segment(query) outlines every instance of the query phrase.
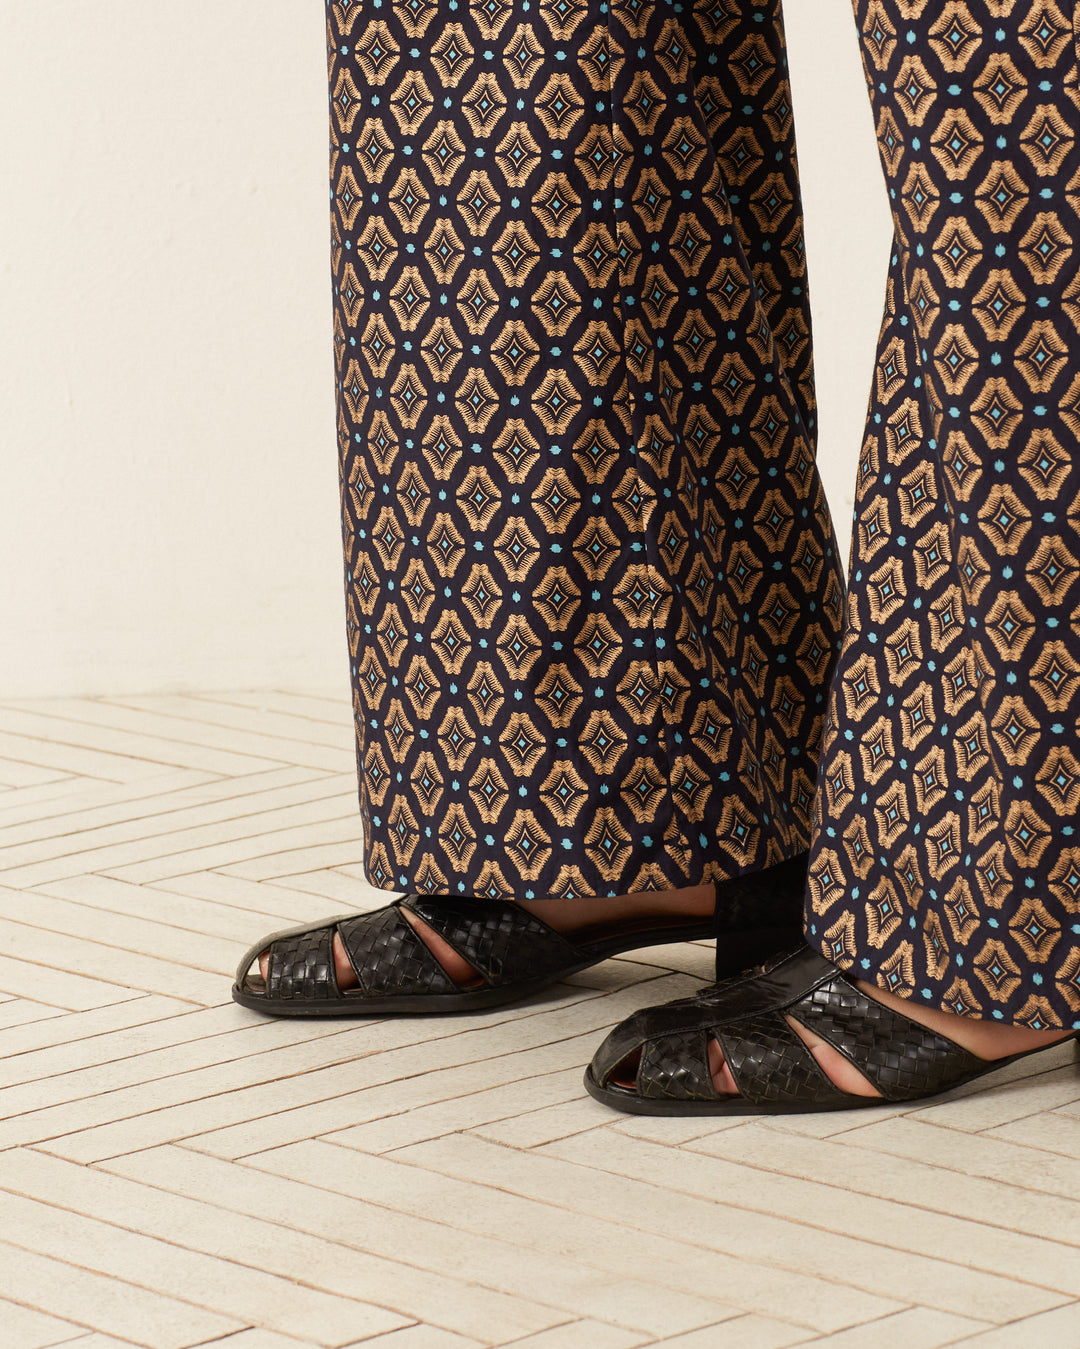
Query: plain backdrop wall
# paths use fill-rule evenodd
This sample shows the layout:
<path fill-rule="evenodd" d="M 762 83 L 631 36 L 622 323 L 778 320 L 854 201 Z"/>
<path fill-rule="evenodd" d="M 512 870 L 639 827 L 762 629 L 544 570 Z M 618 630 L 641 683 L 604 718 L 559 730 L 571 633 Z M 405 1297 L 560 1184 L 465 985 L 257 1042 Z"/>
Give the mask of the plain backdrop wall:
<path fill-rule="evenodd" d="M 323 5 L 317 0 L 192 0 L 166 7 L 128 0 L 0 0 L 0 561 L 0 698 L 247 687 L 343 688 L 346 675 L 332 394 Z M 890 231 L 849 5 L 846 0 L 788 0 L 788 27 L 804 185 L 821 404 L 820 460 L 846 557 L 853 478 L 881 308 Z"/>

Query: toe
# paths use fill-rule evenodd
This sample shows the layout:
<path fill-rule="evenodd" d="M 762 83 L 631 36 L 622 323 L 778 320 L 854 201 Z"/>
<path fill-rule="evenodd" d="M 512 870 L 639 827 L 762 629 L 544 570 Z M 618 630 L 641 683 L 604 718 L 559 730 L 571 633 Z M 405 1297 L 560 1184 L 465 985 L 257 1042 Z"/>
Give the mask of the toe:
<path fill-rule="evenodd" d="M 617 1063 L 610 1071 L 607 1076 L 607 1084 L 624 1091 L 632 1092 L 636 1090 L 637 1084 L 637 1078 L 641 1057 L 641 1050 L 637 1048 Z"/>
<path fill-rule="evenodd" d="M 646 1045 L 633 1023 L 633 1016 L 609 1036 L 593 1058 L 593 1069 L 598 1081 L 624 1092 L 638 1093 L 643 1051 L 647 1049 L 647 1073 L 658 1058 L 665 1055 L 664 1038 Z M 722 1096 L 736 1096 L 740 1091 L 725 1061 L 723 1051 L 715 1037 L 708 1036 L 706 1066 L 716 1094 Z M 632 1042 L 634 1047 L 627 1049 L 627 1045 Z M 627 1032 L 623 1036 L 616 1032 Z"/>
<path fill-rule="evenodd" d="M 618 1089 L 651 1094 L 652 1089 L 643 1079 L 651 1079 L 661 1062 L 674 1062 L 683 1051 L 683 1046 L 692 1046 L 690 1053 L 693 1060 L 702 1059 L 700 1069 L 703 1074 L 708 1071 L 704 1058 L 705 1044 L 701 1034 L 702 1014 L 699 1000 L 690 998 L 641 1009 L 614 1027 L 597 1049 L 592 1060 L 590 1072 L 596 1083 Z M 668 1074 L 661 1068 L 661 1078 Z"/>
<path fill-rule="evenodd" d="M 268 954 L 269 946 L 264 947 L 260 944 L 252 947 L 246 952 L 238 965 L 235 978 L 236 987 L 247 993 L 264 995 L 266 991 L 266 967 L 265 958 Z"/>
<path fill-rule="evenodd" d="M 714 1035 L 709 1038 L 708 1053 L 708 1063 L 713 1085 L 718 1094 L 722 1096 L 736 1096 L 740 1094 L 738 1086 L 730 1069 L 726 1062 L 722 1048 Z"/>
<path fill-rule="evenodd" d="M 336 980 L 339 990 L 344 991 L 357 985 L 359 981 L 356 972 L 348 955 L 340 934 L 335 932 L 332 946 Z"/>
<path fill-rule="evenodd" d="M 484 984 L 483 976 L 418 915 L 407 908 L 402 908 L 401 913 L 405 920 L 412 927 L 447 975 L 457 986 L 467 989 Z"/>
<path fill-rule="evenodd" d="M 237 986 L 246 993 L 261 996 L 266 995 L 266 964 L 265 955 L 253 957 L 247 964 L 242 964 L 237 974 Z"/>

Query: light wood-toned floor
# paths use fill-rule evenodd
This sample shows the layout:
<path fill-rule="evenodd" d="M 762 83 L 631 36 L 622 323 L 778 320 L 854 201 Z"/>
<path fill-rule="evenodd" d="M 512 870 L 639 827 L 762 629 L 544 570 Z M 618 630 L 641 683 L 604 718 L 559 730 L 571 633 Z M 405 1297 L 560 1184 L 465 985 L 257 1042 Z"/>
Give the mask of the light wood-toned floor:
<path fill-rule="evenodd" d="M 1080 1074 L 1072 1045 L 1002 1071 L 996 1087 L 936 1106 L 717 1124 L 618 1118 L 583 1096 L 579 1075 L 605 1028 L 637 1007 L 684 994 L 711 971 L 707 946 L 659 947 L 606 963 L 526 1005 L 480 1017 L 320 1023 L 266 1021 L 229 1001 L 230 973 L 243 950 L 264 931 L 386 901 L 361 878 L 349 709 L 345 697 L 266 693 L 26 702 L 0 708 L 0 1347 L 293 1349 L 369 1344 L 381 1349 L 620 1349 L 662 1343 L 670 1349 L 768 1349 L 818 1343 L 845 1349 L 922 1349 L 960 1343 L 985 1349 L 1076 1349 L 1080 1341 Z"/>

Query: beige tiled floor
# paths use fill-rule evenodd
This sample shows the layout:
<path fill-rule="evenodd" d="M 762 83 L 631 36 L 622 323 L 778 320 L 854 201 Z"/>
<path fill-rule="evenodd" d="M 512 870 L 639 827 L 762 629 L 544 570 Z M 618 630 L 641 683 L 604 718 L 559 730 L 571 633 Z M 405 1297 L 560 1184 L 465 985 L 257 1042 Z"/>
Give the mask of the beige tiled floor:
<path fill-rule="evenodd" d="M 666 1121 L 612 1116 L 581 1093 L 580 1072 L 605 1028 L 639 1006 L 681 995 L 710 973 L 707 946 L 656 948 L 605 964 L 528 1003 L 482 1017 L 320 1023 L 263 1020 L 228 1001 L 229 974 L 244 948 L 268 929 L 385 902 L 361 877 L 349 711 L 345 698 L 266 692 L 28 703 L 0 707 L 0 1337 L 1 1348 L 296 1349 L 366 1344 L 382 1349 L 621 1349 L 661 1343 L 671 1349 L 766 1349 L 825 1343 L 841 1349 L 923 1349 L 960 1343 L 985 1349 L 1075 1349 L 1080 1343 L 1080 1078 L 1071 1045 L 1002 1071 L 995 1086 L 933 1107 L 770 1119 Z"/>

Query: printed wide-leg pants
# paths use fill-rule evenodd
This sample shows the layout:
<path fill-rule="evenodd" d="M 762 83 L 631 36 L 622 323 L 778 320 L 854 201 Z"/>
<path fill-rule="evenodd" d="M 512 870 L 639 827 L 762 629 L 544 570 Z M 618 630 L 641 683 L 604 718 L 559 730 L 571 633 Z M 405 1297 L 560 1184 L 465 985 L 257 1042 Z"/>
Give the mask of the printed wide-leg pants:
<path fill-rule="evenodd" d="M 859 462 L 856 517 L 842 655 L 833 682 L 816 807 L 807 914 L 807 934 L 832 960 L 874 976 L 886 988 L 957 1013 L 1045 1027 L 1080 1021 L 1080 696 L 1080 107 L 1073 0 L 857 0 L 855 8 L 895 226 L 895 245 L 867 433 Z"/>
<path fill-rule="evenodd" d="M 650 0 L 336 0 L 328 5 L 339 420 L 349 623 L 367 874 L 383 888 L 505 897 L 609 894 L 730 879 L 806 850 L 817 755 L 842 607 L 842 581 L 815 462 L 810 326 L 790 101 L 778 4 L 717 0 L 696 9 Z"/>
<path fill-rule="evenodd" d="M 1080 455 L 1080 162 L 1074 5 L 1012 0 L 856 0 L 856 10 L 897 234 L 860 480 L 847 607 L 816 469 L 809 317 L 791 113 L 779 0 L 333 0 L 328 4 L 336 346 L 348 618 L 367 875 L 383 888 L 505 897 L 613 893 L 726 879 L 811 849 L 806 934 L 834 960 L 935 1006 L 1039 1026 L 1072 1022 L 1080 1012 L 1080 849 L 1073 832 L 1080 791 Z"/>

